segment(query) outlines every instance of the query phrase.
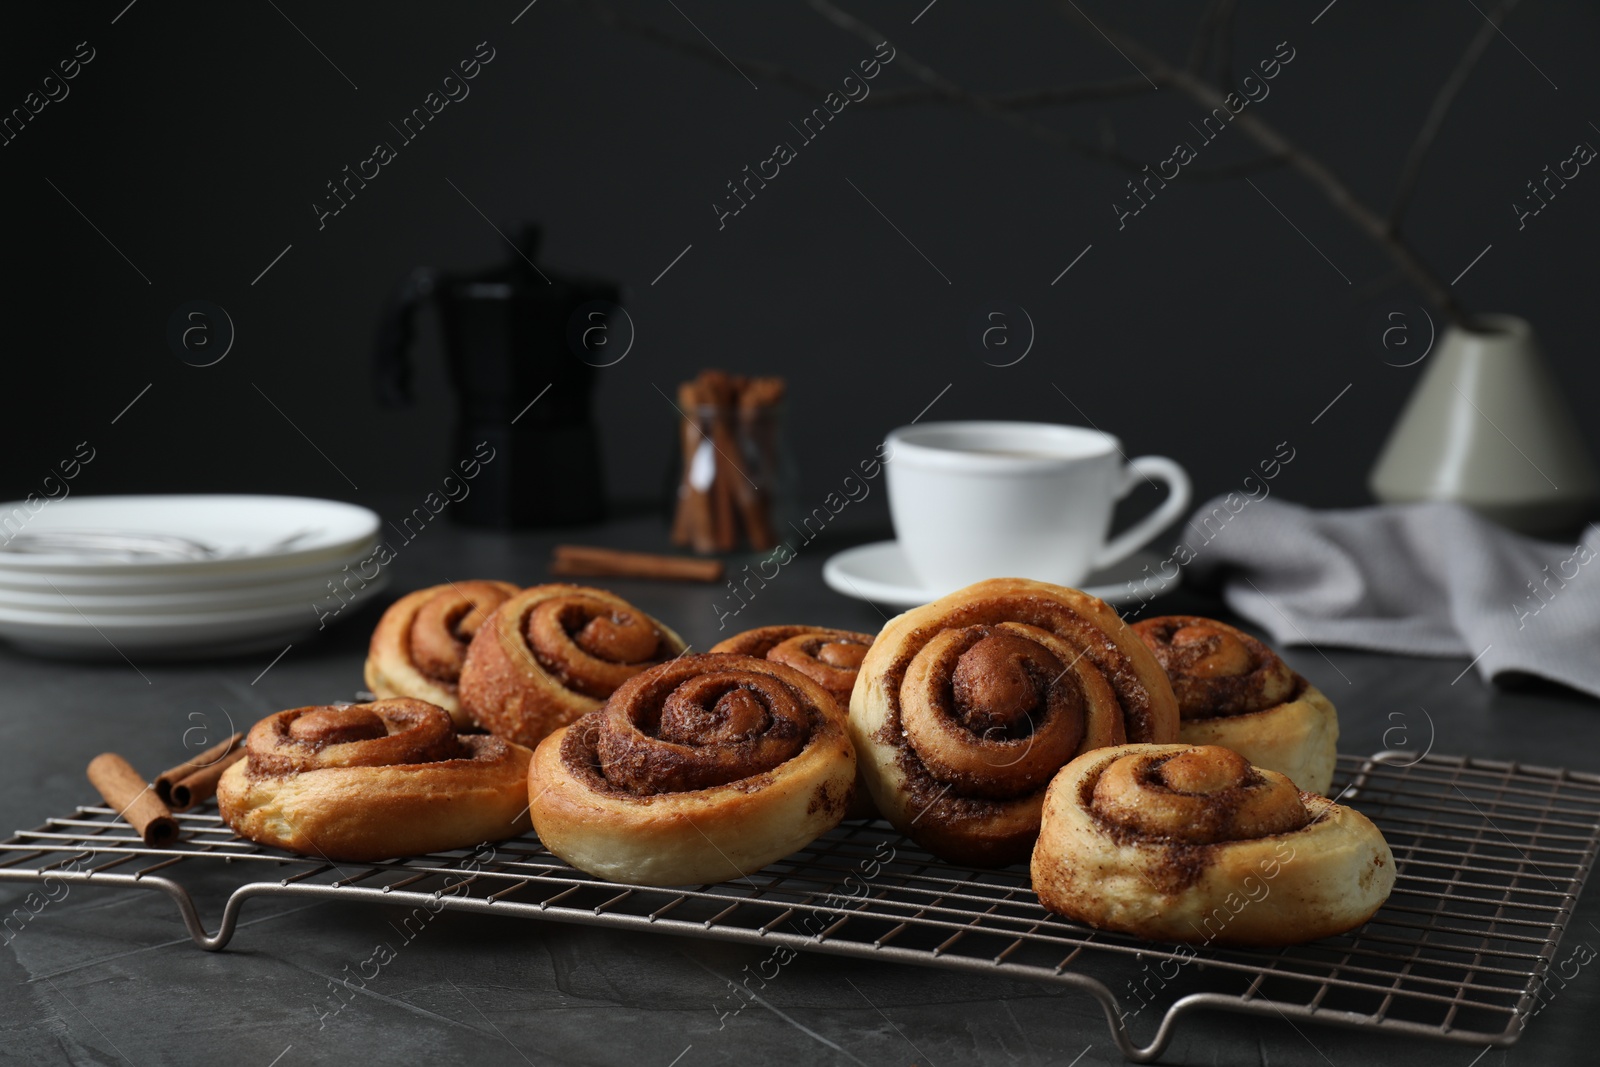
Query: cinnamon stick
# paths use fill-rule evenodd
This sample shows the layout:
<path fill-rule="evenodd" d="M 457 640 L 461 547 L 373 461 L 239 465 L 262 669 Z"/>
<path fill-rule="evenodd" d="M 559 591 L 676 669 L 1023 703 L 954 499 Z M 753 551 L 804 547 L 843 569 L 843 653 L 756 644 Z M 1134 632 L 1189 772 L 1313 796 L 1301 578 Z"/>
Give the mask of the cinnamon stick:
<path fill-rule="evenodd" d="M 737 518 L 734 509 L 734 491 L 731 482 L 733 474 L 725 465 L 719 462 L 716 468 L 712 488 L 714 527 L 714 545 L 718 552 L 730 552 L 738 546 Z"/>
<path fill-rule="evenodd" d="M 193 772 L 170 786 L 170 807 L 177 812 L 187 811 L 214 796 L 222 774 L 237 761 L 246 756 L 246 749 L 239 747 L 230 751 L 219 759 Z"/>
<path fill-rule="evenodd" d="M 737 547 L 739 518 L 742 513 L 748 527 L 750 516 L 745 491 L 749 481 L 738 455 L 739 449 L 732 424 L 733 410 L 739 381 L 722 371 L 706 371 L 701 374 L 701 393 L 709 409 L 710 439 L 715 450 L 717 462 L 711 490 L 714 512 L 714 542 L 718 551 L 727 552 Z"/>
<path fill-rule="evenodd" d="M 678 486 L 671 540 L 674 545 L 689 546 L 693 541 L 694 519 L 691 502 L 692 486 L 690 481 L 693 459 L 698 437 L 692 415 L 688 414 L 689 409 L 682 407 L 687 394 L 685 384 L 678 387 L 679 406 L 684 412 L 684 417 L 679 426 L 679 437 L 681 453 L 681 474 Z"/>
<path fill-rule="evenodd" d="M 759 550 L 766 550 L 778 543 L 774 528 L 776 521 L 774 494 L 780 475 L 780 457 L 777 436 L 777 408 L 786 389 L 783 378 L 765 377 L 752 379 L 740 395 L 741 433 L 754 452 L 754 461 L 761 471 L 759 499 L 762 525 L 752 535 L 752 545 Z"/>
<path fill-rule="evenodd" d="M 554 550 L 550 570 L 551 574 L 567 576 L 606 576 L 666 580 L 715 582 L 721 579 L 725 568 L 719 560 L 624 551 L 594 546 L 558 545 Z"/>
<path fill-rule="evenodd" d="M 157 795 L 163 802 L 171 805 L 173 801 L 172 788 L 180 781 L 220 761 L 238 747 L 243 737 L 242 733 L 236 732 L 227 738 L 157 776 L 153 784 Z"/>
<path fill-rule="evenodd" d="M 743 537 L 754 549 L 765 551 L 776 544 L 771 482 L 778 468 L 773 412 L 786 390 L 782 377 L 746 377 L 708 368 L 678 387 L 678 406 L 684 417 L 681 432 L 684 476 L 680 485 L 672 530 L 672 543 L 689 546 L 701 554 L 733 551 Z"/>
<path fill-rule="evenodd" d="M 741 456 L 739 460 L 741 478 L 734 485 L 745 523 L 747 537 L 751 547 L 761 552 L 773 548 L 777 541 L 772 525 L 771 480 L 775 475 L 775 464 L 771 457 L 765 457 L 764 469 L 758 466 L 762 483 L 752 484 L 747 465 L 747 457 Z M 781 394 L 782 379 L 753 378 L 741 382 L 736 401 L 737 405 L 738 427 L 733 433 L 737 447 L 749 448 L 755 454 L 757 463 L 763 463 L 761 443 L 755 432 L 757 425 L 765 421 L 770 427 L 770 418 L 762 418 L 762 412 L 770 412 L 770 404 L 775 403 L 772 388 L 775 382 Z"/>
<path fill-rule="evenodd" d="M 141 778 L 132 766 L 120 755 L 108 752 L 95 757 L 88 766 L 87 775 L 109 807 L 117 811 L 122 818 L 139 833 L 145 845 L 153 848 L 172 844 L 178 838 L 179 828 L 167 806 Z"/>
<path fill-rule="evenodd" d="M 689 542 L 697 553 L 708 554 L 717 550 L 713 527 L 713 503 L 708 487 L 697 487 L 694 483 L 695 458 L 705 440 L 709 440 L 701 423 L 700 411 L 704 403 L 697 382 L 686 382 L 679 386 L 679 401 L 686 418 L 684 436 L 685 453 L 681 505 L 687 517 L 685 524 Z"/>

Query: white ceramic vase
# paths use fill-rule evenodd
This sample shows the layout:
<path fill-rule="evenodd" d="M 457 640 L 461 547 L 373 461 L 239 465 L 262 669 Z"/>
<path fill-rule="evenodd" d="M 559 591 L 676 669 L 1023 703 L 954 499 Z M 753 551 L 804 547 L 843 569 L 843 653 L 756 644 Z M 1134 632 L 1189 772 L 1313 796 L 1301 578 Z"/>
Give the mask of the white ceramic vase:
<path fill-rule="evenodd" d="M 1509 528 L 1535 535 L 1568 535 L 1594 516 L 1600 496 L 1600 477 L 1559 387 L 1545 363 L 1529 323 L 1511 315 L 1478 316 L 1472 329 L 1451 325 L 1442 336 L 1368 478 L 1371 490 L 1382 502 L 1456 501 Z"/>

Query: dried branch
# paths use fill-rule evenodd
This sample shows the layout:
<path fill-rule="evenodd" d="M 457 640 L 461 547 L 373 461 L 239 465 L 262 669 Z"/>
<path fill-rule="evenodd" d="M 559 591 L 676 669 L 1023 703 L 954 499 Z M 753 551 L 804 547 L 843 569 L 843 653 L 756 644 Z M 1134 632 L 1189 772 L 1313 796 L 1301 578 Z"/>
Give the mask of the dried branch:
<path fill-rule="evenodd" d="M 896 48 L 895 62 L 924 84 L 905 90 L 880 90 L 854 106 L 890 105 L 923 102 L 955 103 L 970 106 L 1037 139 L 1136 174 L 1149 163 L 1080 139 L 1016 114 L 1012 110 L 1083 99 L 1104 99 L 1134 94 L 1128 82 L 1114 82 L 1033 90 L 990 97 L 968 92 Z M 835 91 L 770 62 L 729 57 L 698 40 L 680 36 L 621 15 L 602 4 L 590 2 L 587 6 L 608 26 L 726 69 L 730 65 L 742 73 L 794 88 L 817 100 Z M 831 20 L 876 45 L 885 39 L 881 34 L 831 5 L 813 4 Z M 1151 91 L 1149 82 L 1139 79 L 1138 91 Z M 1275 165 L 1256 160 L 1256 166 Z"/>
<path fill-rule="evenodd" d="M 979 97 L 1000 107 L 1019 110 L 1073 104 L 1087 101 L 1117 99 L 1147 94 L 1153 91 L 1149 82 L 1142 77 L 1072 86 L 1049 87 L 983 95 Z M 950 98 L 943 92 L 927 85 L 900 89 L 879 90 L 858 105 L 862 107 L 888 107 L 931 102 L 944 102 Z"/>
<path fill-rule="evenodd" d="M 1153 91 L 1150 80 L 1142 77 L 1075 86 L 1049 87 L 983 95 L 967 93 L 959 102 L 984 101 L 998 108 L 1019 110 L 1077 103 L 1088 100 L 1114 99 L 1148 94 Z M 1235 163 L 1206 168 L 1194 167 L 1185 168 L 1184 175 L 1198 181 L 1222 180 L 1279 168 L 1287 161 L 1282 155 L 1268 154 Z M 857 105 L 861 107 L 906 105 L 933 102 L 952 102 L 947 91 L 928 86 L 894 90 L 880 90 Z M 1131 172 L 1141 172 L 1151 161 L 1138 159 L 1116 151 L 1113 139 L 1103 138 L 1096 146 L 1068 138 L 1067 146 L 1082 155 L 1115 165 Z M 1063 140 L 1057 132 L 1043 127 L 1032 127 L 1027 132 L 1037 137 L 1035 130 L 1043 130 L 1051 143 L 1062 144 Z"/>
<path fill-rule="evenodd" d="M 898 90 L 880 90 L 856 106 L 901 106 L 922 103 L 952 103 L 969 107 L 1034 138 L 1138 174 L 1150 163 L 1119 151 L 1110 137 L 1094 144 L 1034 121 L 1016 112 L 1042 107 L 1135 96 L 1170 85 L 1208 109 L 1225 107 L 1224 96 L 1230 86 L 1232 25 L 1238 0 L 1216 0 L 1207 10 L 1185 69 L 1176 68 L 1137 41 L 1090 19 L 1070 2 L 1068 16 L 1088 24 L 1126 54 L 1141 70 L 1141 78 L 986 94 L 972 93 L 897 47 L 894 61 L 922 85 Z M 1240 113 L 1233 120 L 1265 153 L 1259 157 L 1208 168 L 1186 167 L 1184 176 L 1199 181 L 1223 180 L 1288 165 L 1298 171 L 1392 259 L 1403 275 L 1457 322 L 1466 314 L 1449 288 L 1374 209 L 1360 199 L 1331 169 L 1253 113 Z M 719 66 L 733 65 L 742 72 L 784 85 L 817 98 L 834 90 L 774 64 L 754 59 L 733 59 L 703 44 L 618 15 L 598 3 L 589 5 L 606 24 Z M 807 0 L 828 21 L 875 47 L 887 40 L 884 34 L 827 0 Z M 1439 118 L 1412 149 L 1418 165 L 1459 86 L 1447 86 L 1434 106 Z M 1208 58 L 1214 58 L 1219 83 L 1211 83 L 1202 76 Z M 1495 19 L 1501 18 L 1518 0 L 1503 0 Z M 1462 80 L 1471 63 L 1457 70 Z"/>
<path fill-rule="evenodd" d="M 1468 45 L 1450 76 L 1440 88 L 1407 156 L 1388 218 L 1388 231 L 1396 235 L 1419 180 L 1423 163 L 1437 136 L 1452 104 L 1481 56 L 1498 32 L 1501 23 L 1517 5 L 1518 0 L 1505 0 L 1485 16 L 1485 21 Z"/>
<path fill-rule="evenodd" d="M 987 101 L 1000 108 L 1021 110 L 1135 96 L 1153 92 L 1148 79 L 1136 78 L 1070 86 L 1048 87 L 985 95 L 965 93 L 953 98 L 948 85 L 928 84 L 897 89 L 880 89 L 853 105 L 858 108 L 894 107 L 927 103 Z M 623 16 L 601 3 L 587 5 L 605 25 L 719 66 L 730 66 L 756 77 L 792 88 L 816 98 L 837 90 L 801 76 L 777 64 L 749 58 L 731 59 L 699 40 L 670 33 L 651 24 Z"/>
<path fill-rule="evenodd" d="M 954 103 L 970 106 L 1040 140 L 1132 173 L 1139 173 L 1151 162 L 1121 153 L 1112 146 L 1085 141 L 1008 112 L 1089 101 L 1125 98 L 1154 91 L 1150 80 L 1143 77 L 1072 86 L 1046 87 L 987 95 L 966 91 L 896 48 L 896 60 L 924 84 L 908 88 L 879 90 L 854 105 L 859 108 L 904 106 L 922 103 Z M 795 89 L 816 100 L 834 90 L 768 61 L 729 57 L 701 41 L 667 32 L 653 25 L 628 18 L 597 2 L 588 5 L 599 20 L 612 28 L 721 67 L 731 66 L 743 73 Z M 1193 168 L 1188 173 L 1199 181 L 1218 180 L 1282 166 L 1283 159 L 1269 155 L 1235 164 L 1211 168 Z M 831 21 L 875 45 L 885 39 L 881 34 L 828 3 L 812 4 Z"/>
<path fill-rule="evenodd" d="M 1100 154 L 1094 147 L 1018 114 L 986 97 L 970 93 L 941 75 L 909 54 L 904 48 L 895 47 L 895 63 L 938 97 L 948 101 L 965 104 L 1040 139 L 1072 146 L 1077 150 Z M 810 6 L 831 22 L 876 48 L 887 40 L 886 36 L 827 0 L 809 0 Z"/>
<path fill-rule="evenodd" d="M 1406 242 L 1390 230 L 1388 222 L 1354 193 L 1327 165 L 1303 150 L 1252 111 L 1240 111 L 1231 121 L 1270 155 L 1280 157 L 1321 191 L 1327 200 L 1379 246 L 1436 305 L 1458 323 L 1465 320 L 1466 314 L 1450 289 Z M 1092 23 L 1068 0 L 1063 11 L 1071 19 L 1088 23 L 1152 78 L 1175 87 L 1208 109 L 1227 108 L 1222 91 L 1192 73 L 1172 67 L 1158 54 L 1102 21 Z"/>
<path fill-rule="evenodd" d="M 648 23 L 638 21 L 618 13 L 601 3 L 589 3 L 588 7 L 599 20 L 610 27 L 720 66 L 732 65 L 741 72 L 793 88 L 819 99 L 833 90 L 800 76 L 779 65 L 759 60 L 745 59 L 733 60 L 702 41 L 671 34 Z"/>
<path fill-rule="evenodd" d="M 1013 113 L 1004 96 L 998 97 L 973 94 L 938 73 L 897 46 L 895 62 L 924 84 L 930 98 L 965 104 L 1042 140 L 1067 147 L 1080 154 L 1109 162 L 1135 174 L 1142 171 L 1151 163 L 1118 152 L 1110 143 L 1090 144 Z M 810 6 L 836 25 L 876 48 L 886 37 L 858 18 L 840 9 L 828 0 L 808 0 Z M 1205 181 L 1273 168 L 1288 160 L 1283 153 L 1269 151 L 1266 156 L 1228 166 L 1197 170 L 1193 176 Z M 1043 93 L 1079 93 L 1116 85 L 1118 95 L 1134 95 L 1130 81 L 1058 90 L 1032 90 L 1022 95 L 1032 99 Z M 1140 77 L 1139 82 L 1147 92 L 1164 82 L 1161 76 Z M 1223 0 L 1223 6 L 1232 7 L 1232 0 Z"/>

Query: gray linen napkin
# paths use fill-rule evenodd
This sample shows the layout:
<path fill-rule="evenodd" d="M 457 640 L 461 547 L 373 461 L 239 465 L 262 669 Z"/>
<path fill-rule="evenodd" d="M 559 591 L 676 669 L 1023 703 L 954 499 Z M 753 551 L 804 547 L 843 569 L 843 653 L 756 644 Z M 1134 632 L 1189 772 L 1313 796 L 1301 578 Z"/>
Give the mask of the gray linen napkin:
<path fill-rule="evenodd" d="M 1575 545 L 1538 541 L 1510 532 L 1455 504 L 1420 504 L 1319 511 L 1292 504 L 1231 494 L 1206 503 L 1182 531 L 1172 559 L 1202 581 L 1221 579 L 1228 606 L 1267 630 L 1279 644 L 1331 645 L 1415 654 L 1472 657 L 1480 676 L 1491 681 L 1508 672 L 1526 672 L 1600 697 L 1600 544 L 1600 526 L 1589 526 Z"/>

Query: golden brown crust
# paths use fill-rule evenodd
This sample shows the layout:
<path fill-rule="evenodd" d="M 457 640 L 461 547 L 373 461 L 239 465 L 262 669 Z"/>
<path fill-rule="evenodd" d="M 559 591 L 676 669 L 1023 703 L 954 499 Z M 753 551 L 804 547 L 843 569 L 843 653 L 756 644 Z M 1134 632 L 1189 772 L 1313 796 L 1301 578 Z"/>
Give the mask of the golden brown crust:
<path fill-rule="evenodd" d="M 714 645 L 709 652 L 750 655 L 773 660 L 795 668 L 828 689 L 842 709 L 848 709 L 859 668 L 874 639 L 872 634 L 804 625 L 775 625 L 744 631 Z M 850 820 L 875 820 L 880 815 L 860 774 L 858 765 L 858 777 L 850 808 L 845 817 Z"/>
<path fill-rule="evenodd" d="M 565 584 L 533 586 L 508 599 L 481 628 L 469 647 L 460 683 L 460 706 L 479 727 L 532 748 L 553 731 L 596 708 L 627 679 L 684 651 L 685 645 L 672 630 L 620 597 L 601 589 Z"/>
<path fill-rule="evenodd" d="M 1325 795 L 1330 787 L 1336 762 L 1339 731 L 1336 709 L 1323 693 L 1289 668 L 1275 652 L 1255 638 L 1221 621 L 1194 616 L 1165 616 L 1137 622 L 1133 628 L 1148 645 L 1167 672 L 1179 701 L 1182 718 L 1179 739 L 1186 743 L 1220 745 L 1237 751 L 1256 765 L 1288 775 L 1300 789 Z"/>
<path fill-rule="evenodd" d="M 378 698 L 411 697 L 444 707 L 460 729 L 473 725 L 458 702 L 458 681 L 468 645 L 483 621 L 520 588 L 509 582 L 481 580 L 466 580 L 428 587 L 402 597 L 386 610 L 372 636 L 364 671 L 366 686 Z"/>
<path fill-rule="evenodd" d="M 746 876 L 800 848 L 841 821 L 854 782 L 855 760 L 840 707 L 822 687 L 790 667 L 749 656 L 706 654 L 680 657 L 629 679 L 600 709 L 544 739 L 534 756 L 527 781 L 534 827 L 545 847 L 575 867 L 608 880 L 654 885 L 702 884 Z"/>
<path fill-rule="evenodd" d="M 312 856 L 360 862 L 467 847 L 520 834 L 531 825 L 525 813 L 529 750 L 496 737 L 457 734 L 447 711 L 419 700 L 399 698 L 360 705 L 297 708 L 272 715 L 254 725 L 246 741 L 246 755 L 223 775 L 216 794 L 223 820 L 244 838 Z"/>
<path fill-rule="evenodd" d="M 1367 921 L 1388 897 L 1395 880 L 1394 858 L 1380 831 L 1362 814 L 1295 787 L 1286 776 L 1251 765 L 1233 751 L 1214 746 L 1124 745 L 1086 753 L 1066 766 L 1049 787 L 1031 867 L 1033 887 L 1044 907 L 1093 926 L 1152 940 L 1262 946 L 1295 944 L 1343 933 Z"/>
<path fill-rule="evenodd" d="M 1079 591 L 1022 579 L 992 579 L 968 587 L 893 619 L 876 639 L 863 665 L 851 700 L 850 725 L 865 781 L 880 811 L 897 828 L 943 859 L 976 865 L 999 866 L 1026 860 L 1037 832 L 1045 788 L 1054 772 L 1082 751 L 1130 740 L 1176 741 L 1179 710 L 1164 672 L 1146 647 L 1108 604 Z"/>

